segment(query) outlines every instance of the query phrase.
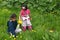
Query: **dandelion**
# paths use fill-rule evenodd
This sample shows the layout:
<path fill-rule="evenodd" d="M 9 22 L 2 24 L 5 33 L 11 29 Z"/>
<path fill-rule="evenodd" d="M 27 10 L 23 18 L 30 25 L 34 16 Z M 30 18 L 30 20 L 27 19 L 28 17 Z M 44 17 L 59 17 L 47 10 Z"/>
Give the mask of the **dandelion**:
<path fill-rule="evenodd" d="M 33 29 L 32 32 L 34 31 Z"/>
<path fill-rule="evenodd" d="M 51 32 L 53 32 L 53 30 L 48 31 Z"/>
<path fill-rule="evenodd" d="M 12 36 L 15 37 L 15 35 Z"/>
<path fill-rule="evenodd" d="M 6 38 L 5 40 L 7 40 Z"/>
<path fill-rule="evenodd" d="M 34 32 L 36 32 L 35 29 Z"/>
<path fill-rule="evenodd" d="M 32 32 L 36 32 L 36 30 L 32 30 Z"/>
<path fill-rule="evenodd" d="M 12 33 L 9 34 L 11 35 L 10 38 L 12 38 Z"/>
<path fill-rule="evenodd" d="M 16 40 L 16 38 L 13 39 Z"/>
<path fill-rule="evenodd" d="M 12 36 L 9 37 L 12 38 Z"/>
<path fill-rule="evenodd" d="M 18 37 L 17 35 L 16 37 Z"/>

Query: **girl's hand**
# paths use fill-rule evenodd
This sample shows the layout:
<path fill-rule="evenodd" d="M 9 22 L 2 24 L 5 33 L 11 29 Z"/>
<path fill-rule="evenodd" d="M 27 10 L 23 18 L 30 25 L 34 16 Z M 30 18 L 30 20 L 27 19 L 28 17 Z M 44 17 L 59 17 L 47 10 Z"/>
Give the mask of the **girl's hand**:
<path fill-rule="evenodd" d="M 32 18 L 29 19 L 32 20 Z"/>
<path fill-rule="evenodd" d="M 32 20 L 32 18 L 29 18 L 29 20 Z"/>
<path fill-rule="evenodd" d="M 22 20 L 21 16 L 19 16 L 19 20 Z"/>

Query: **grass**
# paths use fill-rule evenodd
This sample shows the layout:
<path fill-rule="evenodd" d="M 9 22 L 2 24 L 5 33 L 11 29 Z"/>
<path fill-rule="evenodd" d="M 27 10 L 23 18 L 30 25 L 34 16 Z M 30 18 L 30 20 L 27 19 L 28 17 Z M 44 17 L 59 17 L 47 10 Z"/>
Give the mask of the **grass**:
<path fill-rule="evenodd" d="M 26 32 L 21 32 L 21 35 L 20 33 L 16 35 L 18 36 L 17 39 L 18 40 L 60 40 L 60 16 L 57 15 L 52 13 L 53 12 L 49 13 L 42 13 L 42 15 L 39 11 L 35 10 L 36 11 L 32 10 L 31 9 L 31 14 L 32 18 L 31 23 L 32 21 L 33 30 L 32 31 L 26 30 Z M 13 40 L 13 38 L 8 38 L 10 37 L 7 32 L 7 21 L 8 21 L 10 16 L 12 13 L 16 13 L 17 15 L 17 20 L 19 15 L 20 9 L 13 9 L 1 8 L 0 11 L 0 40 Z M 58 11 L 57 11 L 58 15 L 60 12 Z"/>

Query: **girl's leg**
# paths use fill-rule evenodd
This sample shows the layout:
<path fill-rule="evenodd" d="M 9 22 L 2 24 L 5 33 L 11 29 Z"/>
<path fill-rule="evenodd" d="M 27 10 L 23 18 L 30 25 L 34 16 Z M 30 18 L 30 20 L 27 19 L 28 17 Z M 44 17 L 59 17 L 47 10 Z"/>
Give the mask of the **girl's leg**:
<path fill-rule="evenodd" d="M 28 26 L 28 29 L 31 30 L 32 30 L 32 26 Z"/>
<path fill-rule="evenodd" d="M 32 26 L 30 25 L 32 25 L 30 21 L 31 20 L 27 20 L 27 25 L 29 30 L 32 30 Z"/>
<path fill-rule="evenodd" d="M 22 30 L 25 31 L 26 31 L 26 20 L 24 20 L 22 24 Z"/>
<path fill-rule="evenodd" d="M 26 31 L 26 26 L 23 26 L 22 29 L 24 31 Z"/>
<path fill-rule="evenodd" d="M 14 30 L 12 33 L 12 35 L 15 39 L 16 38 L 16 34 Z"/>

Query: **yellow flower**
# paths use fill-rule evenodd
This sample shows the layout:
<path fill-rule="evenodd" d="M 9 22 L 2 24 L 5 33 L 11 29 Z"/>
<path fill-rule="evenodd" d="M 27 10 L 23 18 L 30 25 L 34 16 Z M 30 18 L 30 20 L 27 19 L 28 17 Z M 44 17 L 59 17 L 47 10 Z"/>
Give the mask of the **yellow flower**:
<path fill-rule="evenodd" d="M 16 38 L 13 39 L 16 40 Z"/>
<path fill-rule="evenodd" d="M 48 31 L 51 32 L 53 32 L 53 30 Z"/>
<path fill-rule="evenodd" d="M 15 35 L 12 36 L 15 37 Z"/>
<path fill-rule="evenodd" d="M 32 32 L 34 31 L 33 29 Z"/>
<path fill-rule="evenodd" d="M 36 32 L 36 30 L 32 30 L 32 32 Z"/>
<path fill-rule="evenodd" d="M 9 37 L 12 38 L 12 36 Z"/>
<path fill-rule="evenodd" d="M 22 24 L 22 20 L 18 20 L 18 24 Z"/>
<path fill-rule="evenodd" d="M 10 38 L 12 38 L 12 33 L 10 33 Z"/>
<path fill-rule="evenodd" d="M 5 40 L 7 40 L 6 38 Z"/>
<path fill-rule="evenodd" d="M 18 37 L 17 35 L 16 37 Z"/>
<path fill-rule="evenodd" d="M 34 32 L 36 32 L 35 29 Z"/>
<path fill-rule="evenodd" d="M 19 37 L 22 38 L 22 36 Z"/>

